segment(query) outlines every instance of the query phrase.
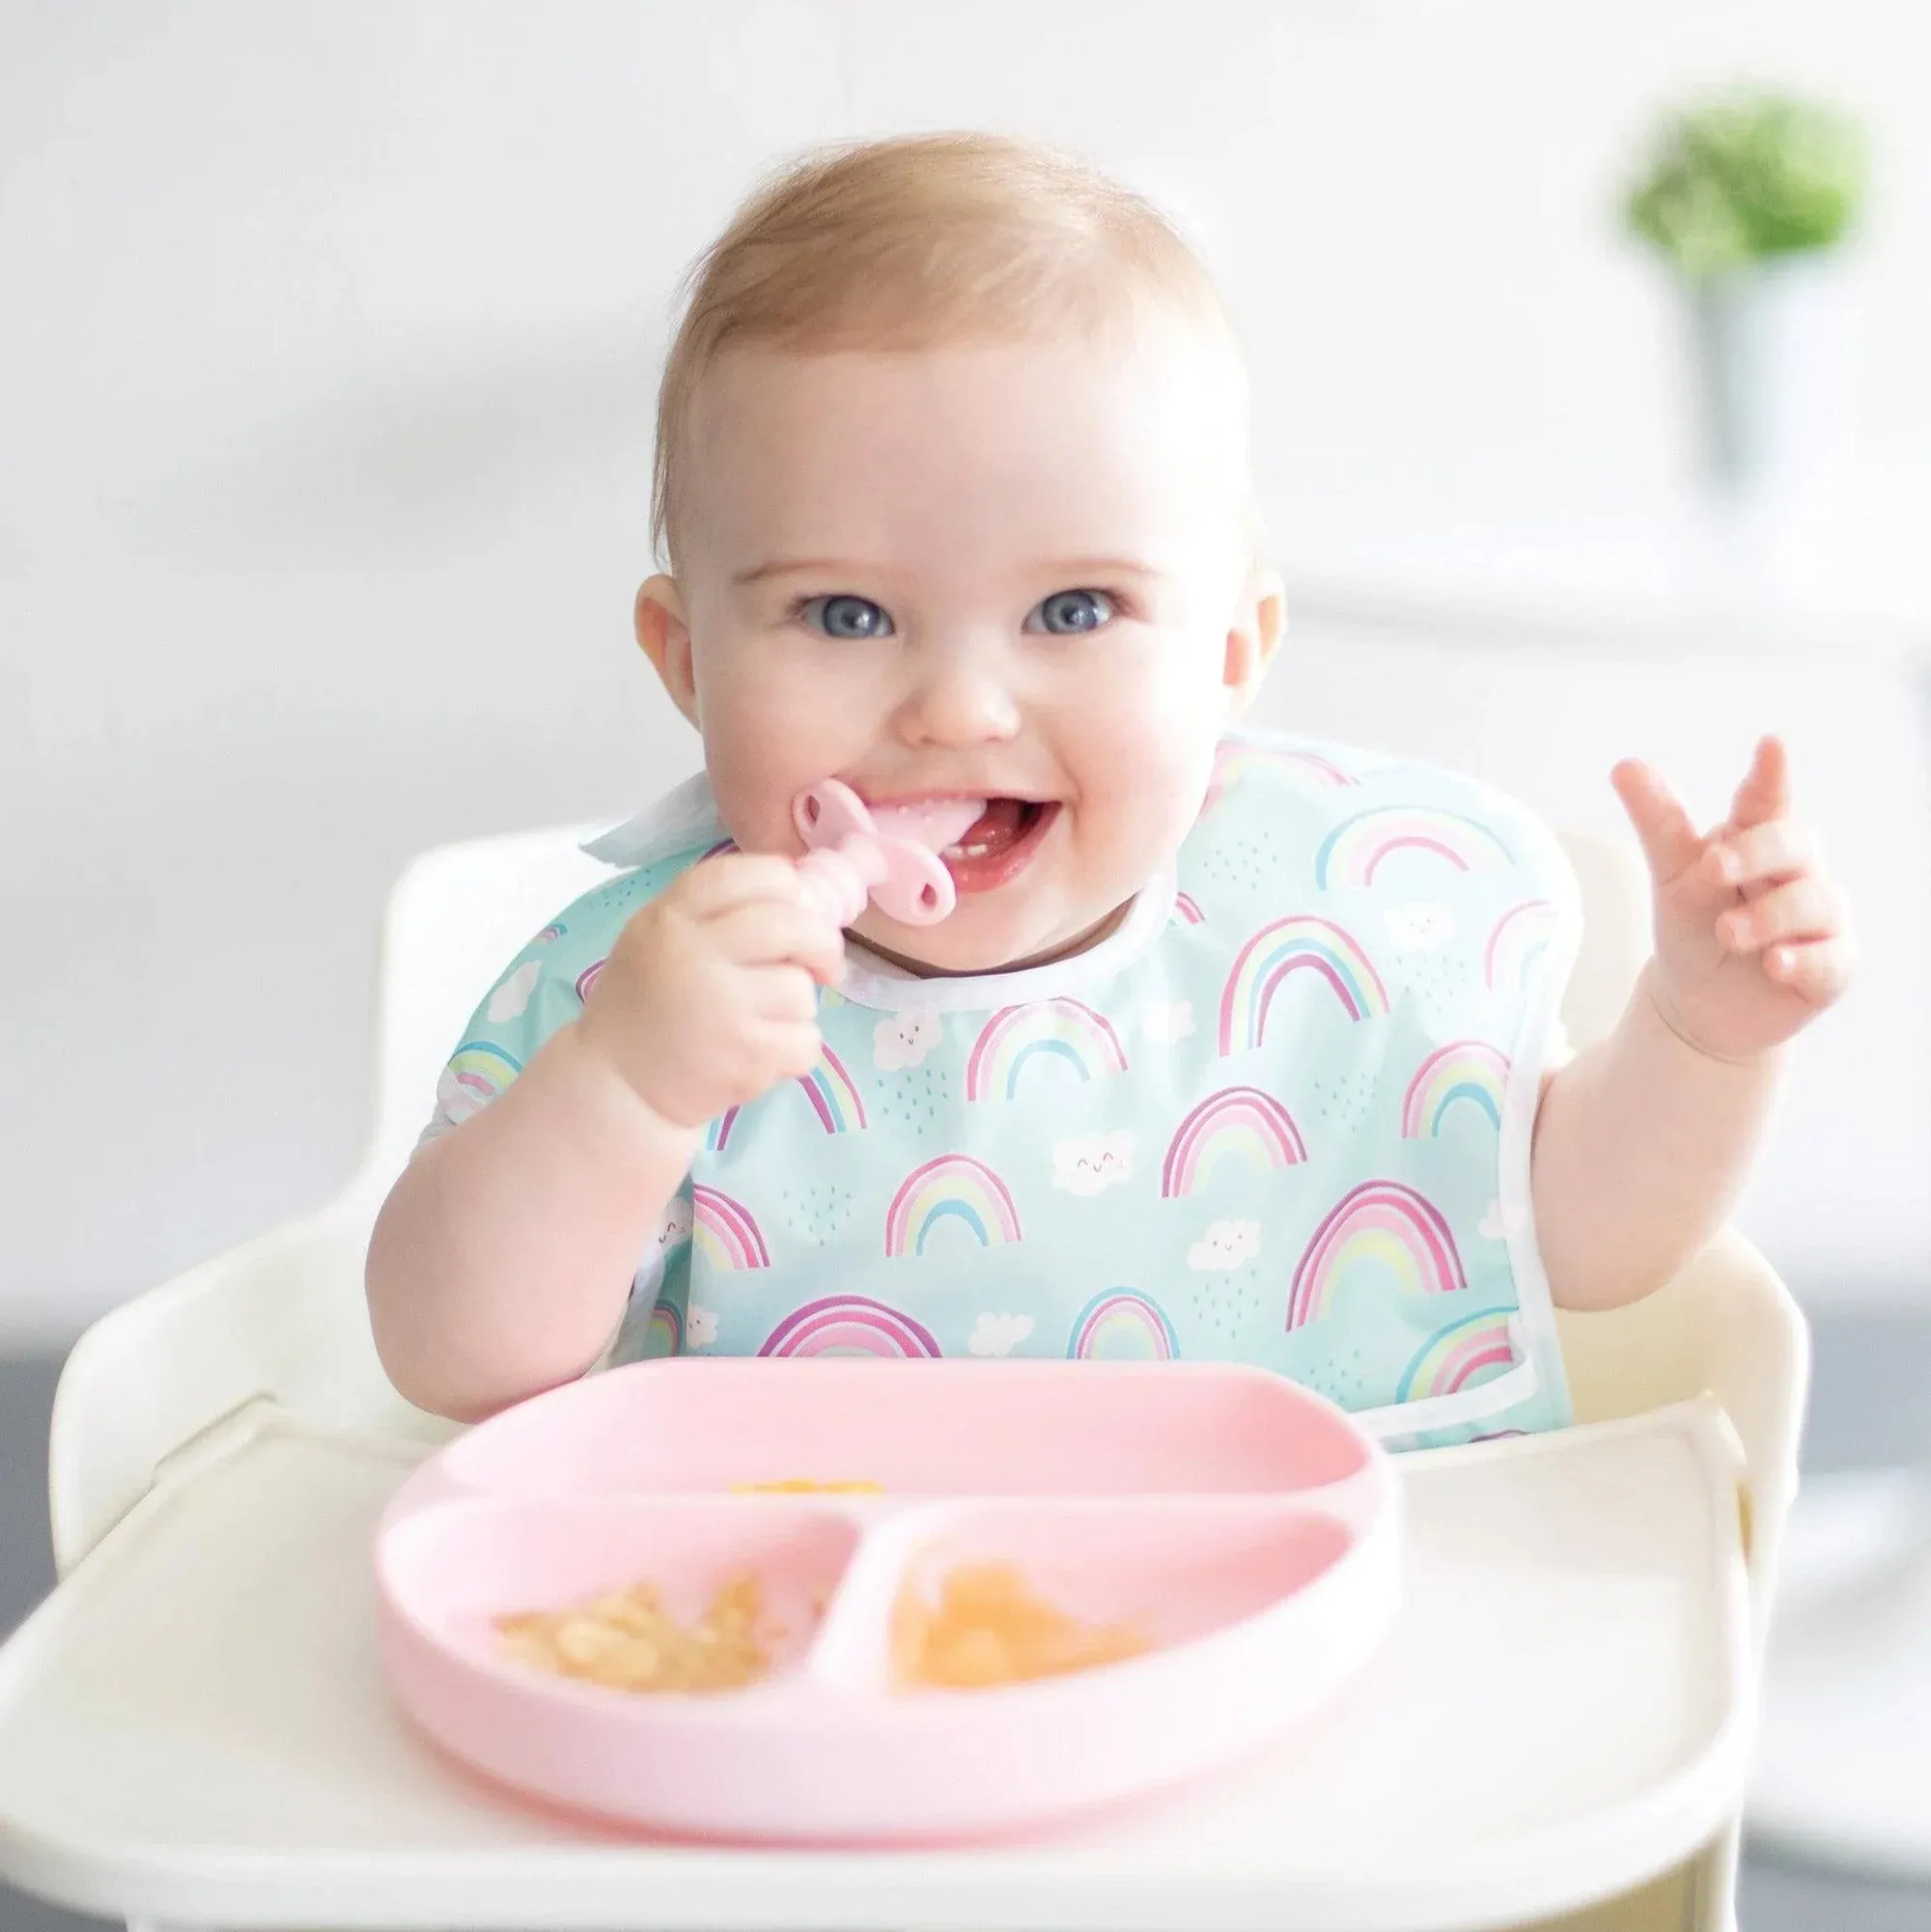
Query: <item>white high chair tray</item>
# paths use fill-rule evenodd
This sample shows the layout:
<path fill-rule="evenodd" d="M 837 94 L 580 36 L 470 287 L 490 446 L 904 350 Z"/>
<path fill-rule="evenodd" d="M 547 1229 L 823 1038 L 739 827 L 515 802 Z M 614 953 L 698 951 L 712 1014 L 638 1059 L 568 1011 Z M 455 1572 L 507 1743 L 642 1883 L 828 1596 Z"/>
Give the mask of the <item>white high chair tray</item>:
<path fill-rule="evenodd" d="M 1025 1844 L 912 1853 L 773 1852 L 642 1841 L 524 1807 L 441 1759 L 395 1715 L 377 1664 L 370 1553 L 377 1518 L 421 1447 L 322 1434 L 269 1409 L 238 1448 L 164 1479 L 0 1652 L 0 1871 L 84 1911 L 222 1926 L 729 1927 L 1266 1927 L 1272 1932 L 1441 1932 L 1528 1919 L 1636 1886 L 1693 1853 L 1736 1814 L 1749 1747 L 1750 1649 L 1734 1436 L 1707 1398 L 1623 1421 L 1402 1460 L 1407 1549 L 1402 1610 L 1388 1642 L 1339 1703 L 1237 1771 L 1149 1805 Z"/>

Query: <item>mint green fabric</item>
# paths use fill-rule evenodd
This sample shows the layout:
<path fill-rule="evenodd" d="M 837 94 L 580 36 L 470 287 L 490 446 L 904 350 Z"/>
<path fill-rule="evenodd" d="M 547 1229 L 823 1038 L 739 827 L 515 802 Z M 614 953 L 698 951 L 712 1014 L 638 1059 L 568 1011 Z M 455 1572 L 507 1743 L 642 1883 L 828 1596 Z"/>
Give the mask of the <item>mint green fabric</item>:
<path fill-rule="evenodd" d="M 1531 815 L 1471 780 L 1331 744 L 1250 735 L 1223 743 L 1215 788 L 1171 874 L 1148 882 L 1117 934 L 1081 957 L 1018 974 L 916 981 L 888 973 L 856 952 L 844 988 L 822 995 L 820 1067 L 715 1122 L 641 1262 L 614 1360 L 678 1352 L 1172 1358 L 1257 1363 L 1328 1395 L 1399 1446 L 1561 1425 L 1570 1409 L 1531 1218 L 1527 1160 L 1536 1101 L 1579 926 L 1575 887 L 1559 847 Z M 507 968 L 473 1019 L 440 1083 L 433 1134 L 449 1130 L 502 1090 L 553 1030 L 572 1019 L 624 921 L 724 838 L 686 794 L 659 839 L 647 822 L 625 835 L 639 863 L 573 903 Z"/>

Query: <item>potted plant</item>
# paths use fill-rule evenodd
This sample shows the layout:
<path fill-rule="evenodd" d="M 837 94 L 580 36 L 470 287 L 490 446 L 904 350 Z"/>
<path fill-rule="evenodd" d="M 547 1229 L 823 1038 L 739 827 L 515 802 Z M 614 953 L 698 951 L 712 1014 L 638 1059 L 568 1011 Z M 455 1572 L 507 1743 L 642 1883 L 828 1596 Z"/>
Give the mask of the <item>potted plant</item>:
<path fill-rule="evenodd" d="M 1868 185 L 1867 147 L 1856 120 L 1828 106 L 1774 92 L 1739 89 L 1676 109 L 1663 119 L 1623 207 L 1628 227 L 1668 263 L 1686 301 L 1706 475 L 1727 493 L 1752 492 L 1771 483 L 1795 483 L 1822 455 L 1833 433 L 1843 372 L 1830 266 L 1860 215 Z"/>

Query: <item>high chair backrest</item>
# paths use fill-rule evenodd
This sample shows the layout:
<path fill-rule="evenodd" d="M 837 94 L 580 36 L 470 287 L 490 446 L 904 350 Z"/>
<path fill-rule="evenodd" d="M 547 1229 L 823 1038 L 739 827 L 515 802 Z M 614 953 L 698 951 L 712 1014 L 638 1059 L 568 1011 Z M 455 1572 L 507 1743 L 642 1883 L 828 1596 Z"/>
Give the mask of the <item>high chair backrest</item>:
<path fill-rule="evenodd" d="M 583 854 L 577 847 L 596 827 L 576 826 L 476 840 L 431 851 L 410 863 L 392 892 L 382 933 L 373 1133 L 362 1175 L 387 1185 L 406 1163 L 431 1114 L 437 1078 L 460 1040 L 461 1030 L 505 964 L 570 901 L 611 873 L 607 866 Z"/>

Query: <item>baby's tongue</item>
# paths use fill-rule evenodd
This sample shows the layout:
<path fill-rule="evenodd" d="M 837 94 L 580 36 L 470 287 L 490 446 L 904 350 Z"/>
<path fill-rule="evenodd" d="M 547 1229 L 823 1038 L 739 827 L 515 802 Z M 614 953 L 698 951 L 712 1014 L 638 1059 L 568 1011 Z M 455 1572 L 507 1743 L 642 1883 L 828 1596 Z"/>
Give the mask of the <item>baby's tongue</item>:
<path fill-rule="evenodd" d="M 1013 798 L 989 799 L 982 813 L 958 838 L 954 847 L 948 848 L 948 853 L 960 851 L 970 857 L 989 856 L 1005 850 L 1019 837 L 1024 821 L 1026 807 L 1023 801 Z"/>
<path fill-rule="evenodd" d="M 929 851 L 940 852 L 954 843 L 981 819 L 986 805 L 982 799 L 955 798 L 906 805 L 885 805 L 873 808 L 874 824 L 887 836 L 910 840 L 925 846 Z"/>

